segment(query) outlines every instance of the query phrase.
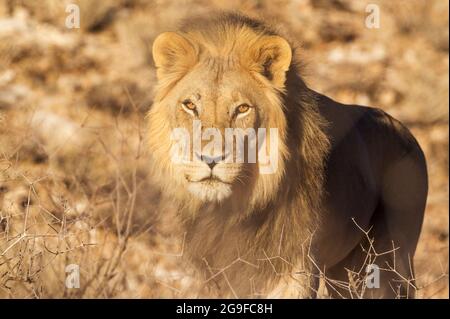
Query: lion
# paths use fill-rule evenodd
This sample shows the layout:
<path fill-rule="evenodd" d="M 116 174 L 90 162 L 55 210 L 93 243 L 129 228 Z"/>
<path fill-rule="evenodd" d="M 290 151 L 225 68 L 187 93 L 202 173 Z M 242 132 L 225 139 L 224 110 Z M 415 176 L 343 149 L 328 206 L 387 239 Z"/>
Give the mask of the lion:
<path fill-rule="evenodd" d="M 329 295 L 334 298 L 362 297 L 369 298 L 414 297 L 415 288 L 413 259 L 423 220 L 428 188 L 425 157 L 415 138 L 401 123 L 379 109 L 355 105 L 343 105 L 308 88 L 301 76 L 301 60 L 292 41 L 263 22 L 237 13 L 221 13 L 208 17 L 191 19 L 183 24 L 178 31 L 164 32 L 155 39 L 152 50 L 158 81 L 154 102 L 148 114 L 148 148 L 152 158 L 150 165 L 154 181 L 159 184 L 165 197 L 177 206 L 182 225 L 186 233 L 184 255 L 199 270 L 212 293 L 222 297 L 283 297 L 316 298 L 320 279 L 324 278 Z M 189 160 L 174 161 L 174 129 L 180 128 L 195 136 L 195 121 L 201 122 L 200 133 L 211 127 L 223 139 L 226 129 L 277 129 L 276 140 L 266 137 L 265 149 L 277 143 L 276 170 L 269 174 L 261 174 L 261 162 L 232 161 L 238 152 L 226 152 L 224 147 L 208 147 L 202 139 L 200 148 L 186 150 Z M 365 279 L 370 276 L 373 284 L 367 285 Z M 249 145 L 249 136 L 245 135 L 245 145 Z M 366 273 L 368 264 L 374 272 Z"/>

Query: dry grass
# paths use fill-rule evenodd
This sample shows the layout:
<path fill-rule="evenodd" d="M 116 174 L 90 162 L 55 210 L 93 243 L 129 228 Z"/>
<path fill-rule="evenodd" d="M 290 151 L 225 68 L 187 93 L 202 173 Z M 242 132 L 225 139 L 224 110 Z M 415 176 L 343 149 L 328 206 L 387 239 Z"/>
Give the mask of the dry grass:
<path fill-rule="evenodd" d="M 365 1 L 338 0 L 334 1 L 208 1 L 200 0 L 185 1 L 182 6 L 176 1 L 112 0 L 98 2 L 80 0 L 81 29 L 68 30 L 64 26 L 66 1 L 0 0 L 0 297 L 18 298 L 65 297 L 192 297 L 213 295 L 182 261 L 184 234 L 177 229 L 174 210 L 169 203 L 161 202 L 159 194 L 147 176 L 144 132 L 145 124 L 143 116 L 151 104 L 155 80 L 150 47 L 155 35 L 174 27 L 180 18 L 217 9 L 237 9 L 249 14 L 276 20 L 279 26 L 289 31 L 301 44 L 300 53 L 308 63 L 307 80 L 312 87 L 345 103 L 361 103 L 381 107 L 407 124 L 425 150 L 429 168 L 430 190 L 423 230 L 415 260 L 418 298 L 448 298 L 448 14 L 448 3 L 444 1 L 369 1 L 381 6 L 381 30 L 364 28 Z M 350 292 L 357 299 L 365 289 L 364 267 L 358 271 L 349 271 L 349 282 L 327 282 Z M 65 266 L 78 263 L 81 271 L 81 289 L 67 289 Z M 328 297 L 323 285 L 328 280 L 325 273 L 317 273 L 323 282 L 318 295 Z M 379 254 L 396 252 L 376 252 L 368 246 L 368 260 L 373 261 Z M 223 270 L 213 270 L 211 277 L 224 274 Z M 293 267 L 292 278 L 298 276 Z"/>

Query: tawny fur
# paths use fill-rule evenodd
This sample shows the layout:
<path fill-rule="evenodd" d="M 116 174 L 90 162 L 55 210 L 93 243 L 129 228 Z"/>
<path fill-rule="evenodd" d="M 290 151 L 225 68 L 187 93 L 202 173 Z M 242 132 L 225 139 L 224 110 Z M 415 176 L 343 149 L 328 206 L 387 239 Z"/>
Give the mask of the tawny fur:
<path fill-rule="evenodd" d="M 323 266 L 326 262 L 320 263 L 317 251 L 321 247 L 311 243 L 317 229 L 321 229 L 324 222 L 324 197 L 328 195 L 325 185 L 325 167 L 331 151 L 331 136 L 327 117 L 322 115 L 318 105 L 322 97 L 307 88 L 299 74 L 299 61 L 294 48 L 279 37 L 276 32 L 261 22 L 234 14 L 225 14 L 209 19 L 199 19 L 182 25 L 177 35 L 167 34 L 160 36 L 154 43 L 154 57 L 158 72 L 158 84 L 155 101 L 149 114 L 149 147 L 153 159 L 151 163 L 154 180 L 159 183 L 166 197 L 176 204 L 187 234 L 185 250 L 186 256 L 203 271 L 204 278 L 218 288 L 218 296 L 256 297 L 269 295 L 288 277 L 298 282 L 296 296 L 313 298 L 317 283 L 315 262 Z M 224 73 L 231 69 L 251 76 L 255 90 L 262 90 L 271 107 L 265 108 L 259 124 L 263 127 L 277 127 L 279 131 L 279 169 L 273 175 L 257 175 L 245 185 L 249 193 L 234 192 L 228 200 L 216 202 L 203 202 L 188 193 L 173 164 L 168 158 L 172 144 L 170 138 L 171 130 L 178 124 L 174 115 L 169 110 L 167 99 L 179 89 L 178 84 L 191 70 L 202 65 L 208 67 L 209 73 L 219 82 Z M 349 235 L 352 247 L 358 246 L 361 236 L 355 232 Z M 345 223 L 350 223 L 350 216 L 345 216 Z M 373 212 L 366 213 L 368 221 Z M 412 140 L 408 135 L 404 140 Z"/>

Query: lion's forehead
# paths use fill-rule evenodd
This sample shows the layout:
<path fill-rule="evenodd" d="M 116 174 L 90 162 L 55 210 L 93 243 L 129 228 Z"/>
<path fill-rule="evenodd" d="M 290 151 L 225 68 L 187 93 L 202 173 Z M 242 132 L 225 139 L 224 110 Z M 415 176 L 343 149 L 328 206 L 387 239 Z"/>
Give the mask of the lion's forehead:
<path fill-rule="evenodd" d="M 254 104 L 257 97 L 257 85 L 253 85 L 250 81 L 246 80 L 246 75 L 238 70 L 226 72 L 219 76 L 213 71 L 203 68 L 196 70 L 180 84 L 180 89 L 176 91 L 178 94 L 177 98 L 180 100 L 188 99 L 197 104 L 199 108 L 206 111 L 211 109 L 211 105 L 225 109 L 229 107 L 235 106 L 240 103 Z"/>

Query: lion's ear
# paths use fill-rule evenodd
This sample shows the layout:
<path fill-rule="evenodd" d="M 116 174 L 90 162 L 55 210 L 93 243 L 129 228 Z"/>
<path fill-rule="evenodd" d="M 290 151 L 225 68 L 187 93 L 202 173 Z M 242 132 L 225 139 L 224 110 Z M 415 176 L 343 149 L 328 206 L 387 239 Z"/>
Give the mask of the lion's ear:
<path fill-rule="evenodd" d="M 196 63 L 198 56 L 198 50 L 189 40 L 179 33 L 175 32 L 164 32 L 155 39 L 152 49 L 152 53 L 155 65 L 157 68 L 157 77 L 160 79 L 168 76 L 175 77 L 181 77 Z"/>
<path fill-rule="evenodd" d="M 257 41 L 251 48 L 251 58 L 256 64 L 257 71 L 266 77 L 277 89 L 283 89 L 285 84 L 286 77 L 286 73 L 289 69 L 292 58 L 292 50 L 288 42 L 283 38 L 279 36 L 265 36 Z"/>

